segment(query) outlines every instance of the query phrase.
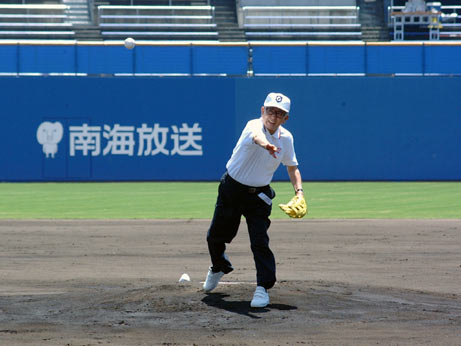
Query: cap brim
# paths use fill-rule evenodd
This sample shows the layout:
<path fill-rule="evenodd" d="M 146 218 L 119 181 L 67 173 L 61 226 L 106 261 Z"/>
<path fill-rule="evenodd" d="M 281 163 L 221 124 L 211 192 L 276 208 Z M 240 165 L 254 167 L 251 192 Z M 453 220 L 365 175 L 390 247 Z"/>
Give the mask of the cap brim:
<path fill-rule="evenodd" d="M 264 104 L 264 107 L 272 107 L 277 108 L 284 111 L 284 112 L 289 113 L 289 111 L 283 107 L 282 107 L 278 104 L 266 103 L 268 104 Z"/>

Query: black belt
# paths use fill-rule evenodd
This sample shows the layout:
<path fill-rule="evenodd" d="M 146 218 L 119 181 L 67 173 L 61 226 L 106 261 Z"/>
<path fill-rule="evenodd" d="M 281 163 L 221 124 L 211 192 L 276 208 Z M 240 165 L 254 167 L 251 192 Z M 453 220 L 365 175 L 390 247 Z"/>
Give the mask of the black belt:
<path fill-rule="evenodd" d="M 226 172 L 225 174 L 226 178 L 227 182 L 228 181 L 235 186 L 243 191 L 244 191 L 248 193 L 253 194 L 261 192 L 269 188 L 269 185 L 264 186 L 260 187 L 255 187 L 249 186 L 242 184 L 234 179 Z"/>

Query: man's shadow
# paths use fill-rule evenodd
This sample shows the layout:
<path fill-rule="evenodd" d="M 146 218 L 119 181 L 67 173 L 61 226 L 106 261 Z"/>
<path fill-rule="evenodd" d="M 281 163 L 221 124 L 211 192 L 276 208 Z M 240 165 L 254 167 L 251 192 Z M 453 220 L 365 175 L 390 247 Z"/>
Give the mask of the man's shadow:
<path fill-rule="evenodd" d="M 240 314 L 251 318 L 258 319 L 262 317 L 252 314 L 255 313 L 264 313 L 268 312 L 272 309 L 283 310 L 294 310 L 298 307 L 284 304 L 270 304 L 264 308 L 250 308 L 250 301 L 242 301 L 224 300 L 230 295 L 221 293 L 207 293 L 206 297 L 203 298 L 202 301 L 209 306 L 215 307 L 221 309 L 234 313 Z"/>

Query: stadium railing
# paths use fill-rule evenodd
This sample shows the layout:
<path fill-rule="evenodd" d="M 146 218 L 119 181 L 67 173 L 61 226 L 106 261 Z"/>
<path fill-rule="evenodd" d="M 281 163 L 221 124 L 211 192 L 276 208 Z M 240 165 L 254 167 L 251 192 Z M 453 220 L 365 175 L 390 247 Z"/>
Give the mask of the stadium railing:
<path fill-rule="evenodd" d="M 322 39 L 349 39 L 356 40 L 361 38 L 361 25 L 359 22 L 359 7 L 355 6 L 264 6 L 244 6 L 238 9 L 239 26 L 245 30 L 245 34 L 248 39 L 266 40 L 283 39 L 301 40 Z"/>
<path fill-rule="evenodd" d="M 62 0 L 2 0 L 1 3 L 5 5 L 7 4 L 16 5 L 31 5 L 38 4 L 43 5 L 58 4 L 62 4 Z"/>
<path fill-rule="evenodd" d="M 210 0 L 94 0 L 99 5 L 116 5 L 131 6 L 135 5 L 140 6 L 183 6 L 210 6 Z"/>
<path fill-rule="evenodd" d="M 217 27 L 214 21 L 214 6 L 137 6 L 102 5 L 97 7 L 98 11 L 98 24 L 101 30 L 101 35 L 105 38 L 117 38 L 130 36 L 136 38 L 156 38 L 154 39 L 164 38 L 169 40 L 174 39 L 205 40 L 209 39 L 216 40 L 218 35 L 217 31 Z"/>
<path fill-rule="evenodd" d="M 29 37 L 58 38 L 71 38 L 76 34 L 72 29 L 72 23 L 68 22 L 66 12 L 68 6 L 60 4 L 0 4 L 0 38 L 25 38 Z"/>

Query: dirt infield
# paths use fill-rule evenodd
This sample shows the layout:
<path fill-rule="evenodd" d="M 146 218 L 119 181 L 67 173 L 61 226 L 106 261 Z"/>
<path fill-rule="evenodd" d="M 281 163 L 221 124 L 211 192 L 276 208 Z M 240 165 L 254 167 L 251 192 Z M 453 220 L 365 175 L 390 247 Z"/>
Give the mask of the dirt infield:
<path fill-rule="evenodd" d="M 291 345 L 461 345 L 461 220 L 293 220 L 273 221 L 270 231 L 271 246 L 276 256 L 279 281 L 270 292 L 271 304 L 265 309 L 250 309 L 249 302 L 254 291 L 255 271 L 244 222 L 238 236 L 227 250 L 236 270 L 223 278 L 226 282 L 208 295 L 200 290 L 209 264 L 205 237 L 209 220 L 137 221 L 10 221 L 2 220 L 0 224 L 0 345 Z M 191 283 L 179 284 L 178 278 L 184 273 L 190 274 Z"/>

